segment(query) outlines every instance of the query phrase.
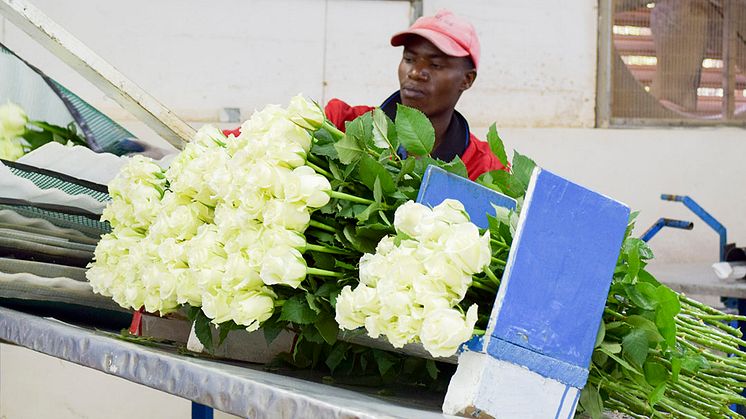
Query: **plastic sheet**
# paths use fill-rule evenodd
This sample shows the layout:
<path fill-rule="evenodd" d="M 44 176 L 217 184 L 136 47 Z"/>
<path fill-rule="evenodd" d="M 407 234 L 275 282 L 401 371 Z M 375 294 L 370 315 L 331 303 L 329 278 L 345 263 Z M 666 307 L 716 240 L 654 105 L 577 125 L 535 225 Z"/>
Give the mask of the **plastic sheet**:
<path fill-rule="evenodd" d="M 178 355 L 164 349 L 147 347 L 116 339 L 75 326 L 0 307 L 0 339 L 49 355 L 98 370 L 239 416 L 254 418 L 301 417 L 346 418 L 435 418 L 453 417 L 438 412 L 439 406 L 428 406 L 429 410 L 408 406 L 403 403 L 394 403 L 350 390 L 246 367 Z"/>

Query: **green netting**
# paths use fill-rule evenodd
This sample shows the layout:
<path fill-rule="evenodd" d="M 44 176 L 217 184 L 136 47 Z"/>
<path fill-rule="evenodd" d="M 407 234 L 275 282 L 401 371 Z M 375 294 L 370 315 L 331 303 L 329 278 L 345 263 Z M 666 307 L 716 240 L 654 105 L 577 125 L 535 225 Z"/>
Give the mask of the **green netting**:
<path fill-rule="evenodd" d="M 12 51 L 0 43 L 0 52 L 24 65 L 28 72 L 36 73 L 39 77 L 37 89 L 42 86 L 52 91 L 62 101 L 70 116 L 70 120 L 77 124 L 91 149 L 98 152 L 107 152 L 119 155 L 134 151 L 141 151 L 141 146 L 134 149 L 132 140 L 137 139 L 134 135 L 102 113 L 59 83 L 46 75 L 40 70 L 21 58 Z M 0 67 L 0 80 L 4 77 L 13 77 L 15 73 L 2 71 Z M 0 98 L 2 102 L 12 98 Z M 43 116 L 34 118 L 45 120 Z M 13 83 L 12 79 L 6 82 Z"/>
<path fill-rule="evenodd" d="M 15 163 L 2 161 L 10 171 L 15 175 L 29 180 L 42 189 L 50 189 L 55 188 L 61 190 L 70 195 L 87 195 L 95 199 L 100 202 L 107 202 L 111 199 L 108 193 L 104 192 L 99 189 L 105 189 L 105 186 L 101 186 L 98 190 L 86 185 L 89 182 L 75 182 L 69 179 L 69 177 L 61 175 L 58 177 L 51 172 L 44 170 L 29 170 L 33 168 Z"/>
<path fill-rule="evenodd" d="M 103 222 L 83 215 L 73 214 L 45 209 L 28 205 L 13 205 L 0 203 L 0 210 L 5 209 L 13 211 L 25 217 L 44 219 L 59 227 L 74 229 L 92 237 L 98 237 L 104 234 L 111 232 L 111 228 L 108 222 Z"/>

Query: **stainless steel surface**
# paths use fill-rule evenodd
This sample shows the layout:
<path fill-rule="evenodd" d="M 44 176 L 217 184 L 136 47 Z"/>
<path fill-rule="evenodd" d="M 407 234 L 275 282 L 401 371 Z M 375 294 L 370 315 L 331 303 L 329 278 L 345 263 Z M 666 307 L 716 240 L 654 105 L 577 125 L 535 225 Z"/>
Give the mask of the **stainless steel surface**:
<path fill-rule="evenodd" d="M 212 407 L 221 411 L 244 417 L 261 418 L 295 417 L 324 418 L 438 418 L 451 417 L 440 413 L 430 400 L 429 406 L 420 408 L 416 396 L 406 402 L 394 402 L 358 392 L 312 381 L 267 372 L 254 367 L 232 365 L 210 360 L 179 355 L 165 349 L 148 347 L 128 342 L 72 325 L 0 307 L 0 339 L 65 360 L 88 367 Z"/>

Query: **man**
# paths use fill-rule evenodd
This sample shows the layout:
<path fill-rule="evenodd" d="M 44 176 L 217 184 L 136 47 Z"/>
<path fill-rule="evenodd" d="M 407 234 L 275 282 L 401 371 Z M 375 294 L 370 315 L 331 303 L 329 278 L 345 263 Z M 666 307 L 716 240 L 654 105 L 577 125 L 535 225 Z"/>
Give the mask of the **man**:
<path fill-rule="evenodd" d="M 486 143 L 477 139 L 470 131 L 467 120 L 454 109 L 462 93 L 471 87 L 476 77 L 480 54 L 480 45 L 473 26 L 463 19 L 446 10 L 441 10 L 435 16 L 421 17 L 407 30 L 394 35 L 391 39 L 392 46 L 405 46 L 398 70 L 400 89 L 383 102 L 381 108 L 391 119 L 395 119 L 397 103 L 418 109 L 430 119 L 435 131 L 435 142 L 432 156 L 448 162 L 458 156 L 465 162 L 470 179 L 475 179 L 484 172 L 505 168 Z M 347 122 L 375 108 L 367 106 L 351 106 L 338 99 L 332 99 L 325 108 L 326 116 L 341 130 Z"/>

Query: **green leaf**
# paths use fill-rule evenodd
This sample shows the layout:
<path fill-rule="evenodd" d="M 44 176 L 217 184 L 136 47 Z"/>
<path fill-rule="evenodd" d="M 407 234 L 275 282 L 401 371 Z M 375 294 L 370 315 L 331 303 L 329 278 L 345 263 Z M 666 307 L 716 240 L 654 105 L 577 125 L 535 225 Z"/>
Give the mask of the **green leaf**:
<path fill-rule="evenodd" d="M 667 381 L 669 377 L 669 373 L 667 368 L 663 365 L 657 362 L 653 361 L 648 361 L 644 363 L 643 368 L 645 379 L 651 386 L 657 386 Z"/>
<path fill-rule="evenodd" d="M 655 294 L 657 295 L 658 299 L 659 310 L 663 312 L 667 315 L 673 318 L 680 312 L 681 308 L 678 294 L 665 285 L 661 285 L 655 289 Z"/>
<path fill-rule="evenodd" d="M 648 354 L 649 343 L 646 331 L 639 329 L 633 329 L 623 338 L 622 345 L 624 355 L 638 366 L 642 366 L 646 359 Z"/>
<path fill-rule="evenodd" d="M 659 333 L 658 326 L 654 322 L 647 318 L 643 316 L 639 315 L 632 315 L 627 318 L 627 323 L 633 327 L 633 330 L 638 330 L 644 332 L 648 341 L 653 342 L 660 342 L 664 340 L 663 336 Z"/>
<path fill-rule="evenodd" d="M 489 128 L 487 136 L 487 141 L 491 150 L 498 158 L 503 165 L 507 167 L 508 164 L 507 157 L 503 143 L 497 132 L 495 122 Z"/>
<path fill-rule="evenodd" d="M 325 341 L 329 344 L 334 344 L 337 340 L 337 336 L 339 332 L 339 326 L 332 315 L 326 312 L 325 312 L 320 315 L 318 320 L 314 324 L 316 328 Z"/>
<path fill-rule="evenodd" d="M 611 352 L 605 349 L 603 345 L 599 349 L 599 350 L 613 360 L 618 364 L 627 370 L 635 374 L 641 374 L 638 369 L 634 367 L 623 359 Z"/>
<path fill-rule="evenodd" d="M 622 349 L 621 344 L 614 342 L 603 342 L 600 346 L 603 350 L 605 352 L 616 354 L 621 352 Z"/>
<path fill-rule="evenodd" d="M 696 355 L 687 355 L 682 359 L 681 368 L 688 372 L 695 373 L 701 369 L 708 367 L 709 363 L 704 356 L 695 354 Z"/>
<path fill-rule="evenodd" d="M 435 133 L 431 123 L 425 114 L 416 109 L 397 104 L 397 111 L 395 123 L 398 139 L 400 143 L 408 153 L 417 156 L 426 156 L 431 153 L 435 139 Z"/>
<path fill-rule="evenodd" d="M 263 332 L 266 343 L 269 345 L 273 342 L 286 326 L 285 322 L 278 321 L 280 316 L 275 313 L 271 318 L 266 321 L 262 323 L 261 329 Z"/>
<path fill-rule="evenodd" d="M 347 122 L 346 127 L 347 134 L 339 141 L 334 144 L 335 149 L 338 153 L 339 159 L 342 164 L 351 164 L 360 160 L 365 154 L 365 148 L 364 144 L 360 138 L 354 135 L 355 130 L 354 128 L 357 123 L 357 119 L 351 122 Z"/>
<path fill-rule="evenodd" d="M 379 204 L 375 202 L 368 206 L 362 211 L 357 214 L 356 217 L 359 222 L 363 222 L 368 221 L 369 218 L 376 212 L 380 209 L 380 204 Z"/>
<path fill-rule="evenodd" d="M 605 338 L 605 323 L 601 320 L 598 330 L 595 345 L 594 343 L 594 348 L 596 348 L 600 346 L 603 342 Z"/>
<path fill-rule="evenodd" d="M 194 326 L 195 334 L 201 343 L 209 352 L 213 352 L 212 328 L 211 326 L 210 319 L 200 309 L 196 314 L 194 322 Z"/>
<path fill-rule="evenodd" d="M 31 150 L 35 149 L 49 142 L 53 141 L 53 133 L 46 131 L 38 131 L 27 129 L 22 136 L 29 144 Z"/>
<path fill-rule="evenodd" d="M 322 144 L 318 143 L 314 143 L 311 148 L 310 153 L 316 156 L 322 156 L 327 157 L 331 159 L 338 160 L 339 158 L 334 142 Z"/>
<path fill-rule="evenodd" d="M 314 262 L 313 267 L 323 269 L 329 270 L 334 268 L 335 260 L 331 254 L 318 252 L 311 252 L 311 256 Z"/>
<path fill-rule="evenodd" d="M 379 180 L 381 189 L 387 195 L 396 191 L 396 186 L 392 177 L 384 165 L 367 155 L 364 155 L 359 162 L 357 172 L 361 182 L 372 191 L 375 191 L 375 183 L 377 178 Z"/>
<path fill-rule="evenodd" d="M 381 185 L 380 178 L 376 177 L 374 184 L 373 192 L 374 200 L 375 202 L 380 204 L 382 201 L 383 197 L 383 193 Z"/>
<path fill-rule="evenodd" d="M 392 367 L 398 363 L 398 359 L 393 355 L 381 350 L 373 350 L 374 358 L 378 367 L 379 372 L 381 376 L 384 376 Z"/>
<path fill-rule="evenodd" d="M 602 418 L 603 406 L 603 402 L 598 389 L 596 386 L 588 384 L 582 389 L 579 402 L 585 412 L 586 412 L 590 415 L 592 419 L 598 419 Z"/>
<path fill-rule="evenodd" d="M 331 296 L 334 291 L 338 291 L 342 288 L 339 284 L 331 282 L 326 282 L 320 286 L 316 292 L 315 296 L 323 298 L 323 297 L 328 298 Z"/>
<path fill-rule="evenodd" d="M 283 304 L 280 319 L 290 322 L 303 325 L 304 324 L 310 324 L 316 321 L 318 314 L 310 308 L 304 294 L 297 294 L 289 299 Z"/>
<path fill-rule="evenodd" d="M 665 382 L 664 382 L 657 385 L 653 391 L 648 395 L 648 401 L 652 409 L 664 396 L 667 386 Z"/>
<path fill-rule="evenodd" d="M 374 144 L 380 148 L 388 148 L 394 154 L 396 154 L 398 146 L 398 140 L 393 122 L 388 117 L 380 108 L 376 108 L 372 113 L 373 130 L 372 131 Z"/>
<path fill-rule="evenodd" d="M 308 303 L 308 307 L 316 313 L 319 314 L 321 311 L 320 307 L 317 306 L 315 300 L 315 295 L 313 294 L 307 293 L 309 294 L 305 294 L 305 298 L 307 303 Z"/>
<path fill-rule="evenodd" d="M 327 358 L 325 362 L 333 374 L 334 371 L 345 358 L 346 360 L 347 351 L 349 348 L 349 344 L 342 342 L 338 342 L 332 349 Z"/>
<path fill-rule="evenodd" d="M 633 304 L 644 310 L 653 310 L 656 305 L 656 301 L 648 297 L 649 293 L 643 292 L 645 287 L 650 287 L 650 292 L 654 292 L 654 287 L 651 285 L 646 283 L 628 284 L 623 284 L 624 291 Z"/>
<path fill-rule="evenodd" d="M 399 184 L 405 176 L 414 172 L 416 165 L 416 159 L 412 156 L 411 156 L 402 161 L 402 167 L 399 173 L 396 178 L 396 183 Z"/>
<path fill-rule="evenodd" d="M 518 196 L 524 196 L 530 181 L 533 171 L 536 166 L 535 162 L 529 158 L 520 154 L 520 153 L 514 150 L 512 172 L 510 188 L 519 193 Z"/>
<path fill-rule="evenodd" d="M 436 362 L 432 360 L 427 360 L 426 363 L 426 367 L 428 374 L 433 380 L 437 379 L 439 370 L 438 370 Z"/>
<path fill-rule="evenodd" d="M 465 165 L 461 159 L 457 156 L 450 162 L 442 162 L 438 160 L 440 167 L 449 172 L 468 179 L 468 174 L 467 169 Z"/>

